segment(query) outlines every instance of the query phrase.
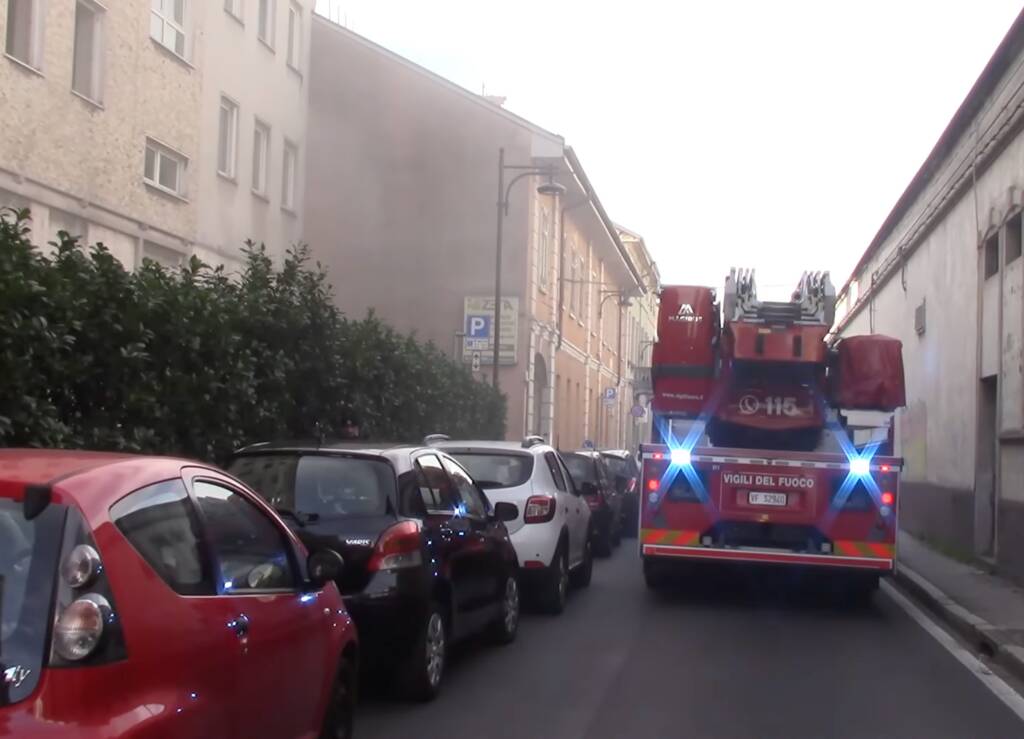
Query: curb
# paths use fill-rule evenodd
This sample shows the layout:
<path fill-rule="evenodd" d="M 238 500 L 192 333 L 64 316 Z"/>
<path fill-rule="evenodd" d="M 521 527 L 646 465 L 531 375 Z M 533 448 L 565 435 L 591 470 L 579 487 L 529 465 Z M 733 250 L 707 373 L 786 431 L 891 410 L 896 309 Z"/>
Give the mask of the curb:
<path fill-rule="evenodd" d="M 895 571 L 893 579 L 925 605 L 932 612 L 979 651 L 993 658 L 995 662 L 1009 671 L 1018 679 L 1024 680 L 1024 647 L 1017 646 L 999 629 L 962 606 L 914 570 L 901 563 Z"/>

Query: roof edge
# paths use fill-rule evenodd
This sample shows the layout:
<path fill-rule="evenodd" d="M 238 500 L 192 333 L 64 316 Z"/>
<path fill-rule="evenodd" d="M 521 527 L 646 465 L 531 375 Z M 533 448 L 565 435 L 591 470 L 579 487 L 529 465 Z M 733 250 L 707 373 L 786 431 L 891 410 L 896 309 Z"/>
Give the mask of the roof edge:
<path fill-rule="evenodd" d="M 1024 9 L 1016 18 L 926 158 L 891 210 L 837 294 L 838 300 L 847 295 L 850 285 L 872 257 L 882 246 L 937 172 L 940 166 L 953 150 L 961 137 L 966 133 L 975 117 L 982 111 L 985 100 L 995 89 L 1012 62 L 1024 48 Z"/>

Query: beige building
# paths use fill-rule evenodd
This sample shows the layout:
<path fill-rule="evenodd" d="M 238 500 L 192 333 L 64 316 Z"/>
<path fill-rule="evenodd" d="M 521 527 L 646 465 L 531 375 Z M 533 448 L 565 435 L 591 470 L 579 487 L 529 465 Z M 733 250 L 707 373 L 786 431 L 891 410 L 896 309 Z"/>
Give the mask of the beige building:
<path fill-rule="evenodd" d="M 0 205 L 31 208 L 36 241 L 52 240 L 58 230 L 66 230 L 91 242 L 102 241 L 129 268 L 147 257 L 172 265 L 194 254 L 209 262 L 238 266 L 244 238 L 265 241 L 277 254 L 301 236 L 302 173 L 311 0 L 154 0 L 150 2 L 102 3 L 97 0 L 0 0 L 0 32 L 5 54 L 0 61 L 0 96 L 3 100 L 5 133 L 0 139 Z"/>
<path fill-rule="evenodd" d="M 478 96 L 321 17 L 314 18 L 311 43 L 309 148 L 318 154 L 309 160 L 305 217 L 307 238 L 330 273 L 341 308 L 356 316 L 371 309 L 402 332 L 413 332 L 476 367 L 479 378 L 489 379 L 494 305 L 499 149 L 503 151 L 507 169 L 508 211 L 503 220 L 501 360 L 498 380 L 508 399 L 508 436 L 540 433 L 567 449 L 589 440 L 600 446 L 621 446 L 630 440 L 629 411 L 635 399 L 627 385 L 630 300 L 647 294 L 648 286 L 602 206 L 577 157 L 561 137 L 505 110 L 499 100 Z M 566 189 L 558 197 L 538 192 L 547 171 Z M 540 173 L 511 181 L 532 168 Z"/>

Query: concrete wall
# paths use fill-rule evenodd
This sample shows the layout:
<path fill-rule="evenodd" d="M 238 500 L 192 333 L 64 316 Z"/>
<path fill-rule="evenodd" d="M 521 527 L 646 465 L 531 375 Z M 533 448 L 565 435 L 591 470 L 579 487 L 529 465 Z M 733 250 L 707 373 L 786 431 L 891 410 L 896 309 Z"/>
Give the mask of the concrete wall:
<path fill-rule="evenodd" d="M 219 261 L 238 262 L 246 238 L 265 245 L 279 259 L 288 247 L 302 240 L 302 225 L 306 120 L 308 112 L 310 30 L 314 3 L 310 0 L 276 0 L 274 45 L 270 47 L 257 37 L 257 3 L 245 3 L 241 20 L 224 11 L 222 2 L 209 9 L 199 54 L 203 80 L 200 121 L 200 170 L 197 174 L 199 200 L 198 241 Z M 218 173 L 219 110 L 222 94 L 239 105 L 239 121 L 236 175 L 233 180 Z M 266 198 L 252 191 L 254 124 L 256 117 L 271 127 L 271 152 Z M 283 199 L 283 158 L 286 139 L 298 147 L 300 162 L 296 178 L 296 206 L 286 210 Z M 302 10 L 301 58 L 294 68 L 287 63 L 288 13 L 292 1 Z"/>
<path fill-rule="evenodd" d="M 984 104 L 972 126 L 940 164 L 909 209 L 841 296 L 839 328 L 842 336 L 876 332 L 898 337 L 904 342 L 908 404 L 897 416 L 897 447 L 906 460 L 901 521 L 907 529 L 992 557 L 1012 574 L 1024 578 L 1024 466 L 1024 374 L 1021 349 L 1024 320 L 1024 259 L 1005 260 L 1007 243 L 1020 243 L 1020 213 L 1024 183 L 1024 140 L 1019 102 L 1024 75 L 1015 61 L 1008 76 Z M 985 242 L 999 246 L 999 272 L 985 278 Z M 925 303 L 926 327 L 922 336 L 915 331 L 915 309 Z"/>

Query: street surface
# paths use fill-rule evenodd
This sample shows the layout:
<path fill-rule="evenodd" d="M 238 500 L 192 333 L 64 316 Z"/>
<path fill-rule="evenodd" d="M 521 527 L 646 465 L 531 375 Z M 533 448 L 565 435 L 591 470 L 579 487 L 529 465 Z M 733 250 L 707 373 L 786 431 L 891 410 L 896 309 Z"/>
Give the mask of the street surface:
<path fill-rule="evenodd" d="M 856 609 L 763 578 L 731 580 L 730 584 L 704 583 L 696 594 L 684 595 L 679 589 L 664 595 L 647 592 L 641 576 L 635 540 L 626 540 L 610 560 L 598 560 L 590 590 L 574 593 L 562 617 L 525 616 L 516 644 L 501 649 L 473 644 L 456 651 L 440 697 L 429 705 L 406 704 L 375 693 L 364 697 L 356 719 L 359 739 L 411 736 L 440 737 L 598 739 L 690 737 L 703 738 L 942 737 L 999 739 L 1024 736 L 1024 722 L 887 593 L 878 592 L 871 607 Z"/>

